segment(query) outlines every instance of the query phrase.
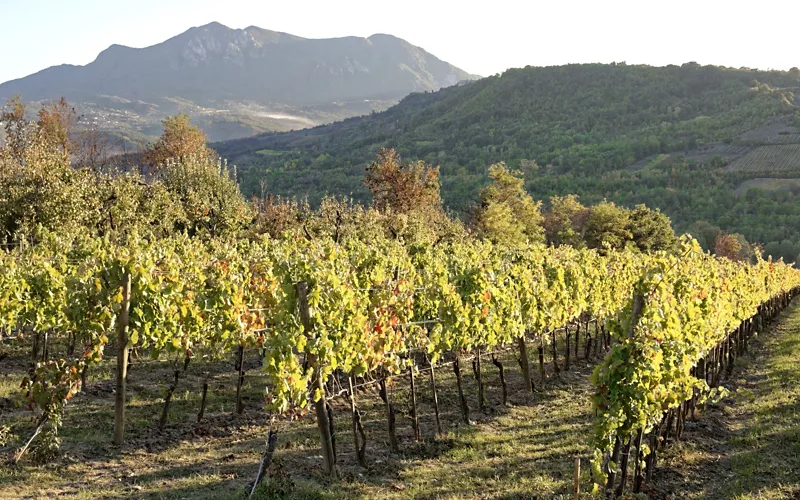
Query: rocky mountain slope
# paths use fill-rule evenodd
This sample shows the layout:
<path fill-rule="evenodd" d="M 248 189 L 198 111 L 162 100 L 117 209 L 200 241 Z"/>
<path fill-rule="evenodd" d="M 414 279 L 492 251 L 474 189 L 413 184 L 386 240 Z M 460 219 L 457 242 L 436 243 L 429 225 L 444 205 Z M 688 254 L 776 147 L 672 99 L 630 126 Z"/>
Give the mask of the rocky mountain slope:
<path fill-rule="evenodd" d="M 378 34 L 365 38 L 308 39 L 255 27 L 232 29 L 218 23 L 193 28 L 160 44 L 139 49 L 114 44 L 85 66 L 63 65 L 49 68 L 32 75 L 0 85 L 0 101 L 19 93 L 27 101 L 42 101 L 64 97 L 76 104 L 79 111 L 106 130 L 148 137 L 154 135 L 163 116 L 185 110 L 199 121 L 214 141 L 250 135 L 261 131 L 298 129 L 387 108 L 411 92 L 433 91 L 475 77 L 396 37 Z"/>

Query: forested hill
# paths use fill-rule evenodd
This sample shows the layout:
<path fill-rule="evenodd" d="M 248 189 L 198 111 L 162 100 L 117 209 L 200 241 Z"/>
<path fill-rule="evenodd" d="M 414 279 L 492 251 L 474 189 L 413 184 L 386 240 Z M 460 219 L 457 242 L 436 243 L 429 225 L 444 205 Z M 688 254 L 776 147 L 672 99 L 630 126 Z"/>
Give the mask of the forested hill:
<path fill-rule="evenodd" d="M 800 204 L 784 198 L 798 192 L 798 185 L 780 179 L 776 189 L 762 189 L 747 200 L 741 188 L 747 180 L 800 177 L 800 70 L 786 72 L 720 68 L 689 63 L 681 66 L 655 67 L 618 64 L 596 64 L 510 70 L 501 75 L 434 92 L 412 94 L 387 111 L 311 129 L 215 144 L 216 150 L 240 167 L 244 192 L 257 192 L 263 180 L 267 190 L 276 194 L 307 196 L 313 201 L 325 193 L 352 194 L 356 199 L 367 200 L 367 191 L 361 184 L 365 166 L 381 147 L 396 147 L 405 159 L 421 159 L 441 167 L 443 196 L 451 207 L 459 209 L 475 200 L 491 163 L 502 161 L 525 172 L 529 190 L 539 197 L 576 192 L 588 203 L 604 198 L 627 204 L 642 202 L 661 208 L 674 218 L 680 230 L 702 219 L 731 232 L 742 232 L 750 240 L 779 243 L 788 239 L 800 252 Z M 758 162 L 753 153 L 774 157 L 772 162 Z M 773 150 L 757 152 L 759 145 Z M 774 217 L 765 224 L 765 213 Z"/>

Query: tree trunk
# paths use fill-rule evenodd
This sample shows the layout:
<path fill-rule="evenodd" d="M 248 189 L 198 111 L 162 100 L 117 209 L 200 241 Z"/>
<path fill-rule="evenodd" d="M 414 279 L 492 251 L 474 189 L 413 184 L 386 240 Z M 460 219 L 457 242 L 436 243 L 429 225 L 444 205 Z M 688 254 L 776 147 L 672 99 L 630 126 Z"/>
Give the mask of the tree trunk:
<path fill-rule="evenodd" d="M 114 445 L 121 445 L 124 440 L 126 389 L 128 357 L 128 330 L 131 289 L 131 275 L 126 271 L 123 278 L 123 298 L 120 311 L 117 320 L 117 341 L 118 349 L 116 379 L 115 410 L 114 441 Z"/>
<path fill-rule="evenodd" d="M 197 421 L 198 423 L 202 421 L 206 407 L 207 400 L 208 384 L 208 376 L 206 376 L 203 383 L 201 401 L 200 410 L 197 417 Z"/>
<path fill-rule="evenodd" d="M 265 451 L 262 458 L 256 478 L 254 482 L 248 498 L 249 499 L 253 498 L 255 491 L 269 467 L 273 457 L 277 442 L 277 432 L 270 427 Z"/>
<path fill-rule="evenodd" d="M 166 395 L 161 417 L 159 423 L 159 430 L 162 431 L 165 427 L 168 417 L 168 410 L 170 405 L 171 399 L 177 387 L 179 379 L 179 370 L 175 369 L 174 372 L 174 378 L 173 382 L 169 388 Z"/>
<path fill-rule="evenodd" d="M 492 354 L 492 360 L 493 364 L 497 367 L 499 371 L 499 375 L 502 388 L 503 402 L 504 405 L 507 405 L 507 385 L 505 380 L 504 371 L 504 367 L 502 363 Z"/>
<path fill-rule="evenodd" d="M 352 377 L 348 377 L 349 391 L 350 401 L 351 405 L 353 433 L 354 437 L 354 445 L 356 452 L 359 465 L 366 468 L 365 452 L 366 438 L 361 422 L 361 416 L 356 406 L 354 389 L 353 388 L 353 381 Z"/>
<path fill-rule="evenodd" d="M 613 491 L 616 477 L 616 473 L 614 471 L 611 467 L 611 462 L 613 462 L 617 467 L 619 463 L 619 459 L 620 449 L 621 443 L 619 437 L 617 437 L 614 445 L 608 469 L 608 474 L 606 488 L 606 492 L 607 496 L 611 496 Z"/>
<path fill-rule="evenodd" d="M 313 371 L 313 382 L 310 388 L 312 401 L 317 391 L 321 396 L 314 402 L 317 425 L 320 435 L 324 469 L 327 474 L 336 476 L 335 458 L 328 414 L 326 406 L 324 381 L 320 375 L 320 367 L 315 355 L 309 354 L 307 360 L 309 366 Z M 295 285 L 298 301 L 298 307 L 305 335 L 310 338 L 314 336 L 314 327 L 311 317 L 308 302 L 308 286 L 306 282 L 299 282 Z M 240 362 L 240 370 L 244 364 Z"/>
<path fill-rule="evenodd" d="M 393 451 L 399 452 L 399 444 L 396 432 L 396 416 L 394 408 L 390 401 L 386 383 L 386 380 L 381 380 L 379 385 L 380 389 L 380 395 L 386 405 L 388 429 L 390 441 L 390 445 Z"/>

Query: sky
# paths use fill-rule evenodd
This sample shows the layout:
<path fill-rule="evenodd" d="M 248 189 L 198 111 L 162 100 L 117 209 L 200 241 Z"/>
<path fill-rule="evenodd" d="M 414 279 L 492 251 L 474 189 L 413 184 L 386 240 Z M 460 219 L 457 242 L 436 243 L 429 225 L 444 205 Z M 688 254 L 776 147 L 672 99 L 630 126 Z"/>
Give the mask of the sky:
<path fill-rule="evenodd" d="M 584 62 L 621 62 L 656 65 L 677 64 L 693 61 L 703 64 L 785 70 L 800 65 L 800 0 L 783 0 L 755 2 L 739 0 L 647 1 L 507 0 L 475 1 L 405 0 L 293 0 L 124 0 L 0 0 L 0 19 L 4 20 L 0 36 L 0 82 L 19 78 L 56 64 L 87 64 L 112 43 L 145 48 L 194 27 L 217 21 L 236 29 L 253 25 L 309 38 L 321 38 L 389 33 L 404 39 L 469 72 L 487 77 L 513 67 L 557 65 Z"/>

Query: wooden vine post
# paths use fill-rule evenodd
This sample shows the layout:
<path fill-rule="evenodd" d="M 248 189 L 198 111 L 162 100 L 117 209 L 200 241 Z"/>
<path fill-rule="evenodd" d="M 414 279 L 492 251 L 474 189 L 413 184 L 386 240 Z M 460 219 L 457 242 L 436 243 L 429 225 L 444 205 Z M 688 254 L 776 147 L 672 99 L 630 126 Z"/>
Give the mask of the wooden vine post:
<path fill-rule="evenodd" d="M 483 383 L 482 376 L 482 371 L 481 352 L 479 348 L 476 351 L 475 358 L 476 378 L 478 385 L 478 391 L 479 405 L 481 409 L 485 411 L 487 406 L 487 402 L 485 396 Z"/>
<path fill-rule="evenodd" d="M 326 406 L 324 381 L 320 375 L 319 363 L 315 355 L 309 354 L 308 358 L 309 366 L 313 371 L 314 380 L 311 386 L 312 396 L 314 392 L 319 391 L 321 395 L 319 399 L 314 402 L 316 418 L 320 436 L 324 469 L 326 473 L 332 476 L 336 474 L 335 467 L 335 460 L 329 418 Z M 314 328 L 308 302 L 308 285 L 305 281 L 296 283 L 299 311 L 306 335 L 313 336 Z"/>
<path fill-rule="evenodd" d="M 470 425 L 469 414 L 469 408 L 466 399 L 464 395 L 462 383 L 462 376 L 460 366 L 460 357 L 458 353 L 456 353 L 456 357 L 453 364 L 453 368 L 456 378 L 460 404 L 463 419 L 465 424 Z"/>
<path fill-rule="evenodd" d="M 558 375 L 560 373 L 560 369 L 558 361 L 557 344 L 557 340 L 555 330 L 554 328 L 551 332 L 552 347 L 551 345 L 553 362 L 554 374 Z"/>
<path fill-rule="evenodd" d="M 520 362 L 527 391 L 529 392 L 533 392 L 533 382 L 531 377 L 530 368 L 526 344 L 525 338 L 524 334 L 518 339 Z"/>
<path fill-rule="evenodd" d="M 411 414 L 413 422 L 413 428 L 416 441 L 420 441 L 421 437 L 418 414 L 416 396 L 416 388 L 415 383 L 414 366 L 409 367 L 410 386 L 411 392 L 410 396 L 411 408 Z"/>
<path fill-rule="evenodd" d="M 434 408 L 436 424 L 437 428 L 437 434 L 442 436 L 443 432 L 440 419 L 440 415 L 437 392 L 436 388 L 435 375 L 435 368 L 433 363 L 428 360 L 429 364 L 430 374 L 430 379 L 432 391 Z M 427 361 L 427 355 L 426 358 Z"/>
<path fill-rule="evenodd" d="M 544 365 L 544 348 L 543 344 L 544 340 L 543 334 L 540 338 L 540 344 L 538 347 L 538 351 L 539 369 L 542 386 L 545 382 L 546 376 Z"/>
<path fill-rule="evenodd" d="M 238 347 L 237 366 L 237 378 L 236 401 L 235 405 L 237 414 L 242 414 L 244 407 L 242 400 L 242 396 L 241 392 L 244 380 L 244 374 L 245 352 L 244 344 L 242 344 Z"/>
<path fill-rule="evenodd" d="M 126 271 L 123 276 L 122 290 L 123 296 L 121 307 L 117 320 L 117 343 L 118 347 L 116 381 L 115 410 L 114 439 L 114 445 L 123 445 L 124 437 L 125 415 L 126 388 L 128 357 L 128 335 L 131 289 L 131 275 Z"/>

